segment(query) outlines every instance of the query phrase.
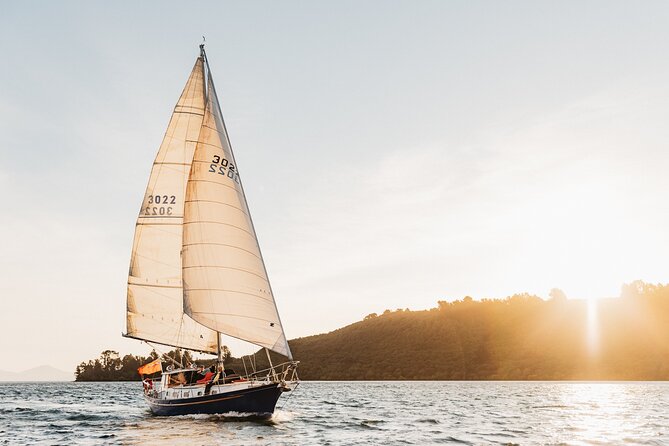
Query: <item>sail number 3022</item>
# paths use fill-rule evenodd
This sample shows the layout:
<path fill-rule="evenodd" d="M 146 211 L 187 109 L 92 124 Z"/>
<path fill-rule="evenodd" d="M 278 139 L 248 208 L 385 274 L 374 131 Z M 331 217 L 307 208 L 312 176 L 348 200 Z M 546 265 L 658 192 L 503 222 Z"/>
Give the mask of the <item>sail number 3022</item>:
<path fill-rule="evenodd" d="M 148 198 L 147 205 L 143 209 L 143 215 L 148 216 L 157 216 L 172 215 L 172 205 L 176 204 L 176 197 L 173 195 L 149 195 Z"/>
<path fill-rule="evenodd" d="M 226 159 L 221 157 L 218 155 L 214 155 L 214 156 L 209 167 L 209 172 L 216 173 L 220 175 L 226 176 L 234 181 L 238 184 L 240 184 L 239 175 L 235 166 Z"/>

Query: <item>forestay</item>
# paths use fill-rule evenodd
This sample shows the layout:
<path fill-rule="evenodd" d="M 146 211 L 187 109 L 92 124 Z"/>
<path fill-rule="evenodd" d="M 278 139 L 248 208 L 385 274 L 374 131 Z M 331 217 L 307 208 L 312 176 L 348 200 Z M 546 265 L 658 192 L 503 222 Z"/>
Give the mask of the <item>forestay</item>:
<path fill-rule="evenodd" d="M 183 251 L 184 309 L 193 319 L 210 328 L 231 336 L 265 347 L 292 359 L 272 293 L 243 190 L 239 170 L 233 155 L 212 81 L 209 74 L 204 119 L 195 151 L 185 196 Z"/>
<path fill-rule="evenodd" d="M 152 168 L 151 174 L 136 226 L 128 282 L 127 305 L 127 336 L 163 344 L 214 353 L 217 352 L 217 332 L 201 325 L 183 313 L 182 267 L 181 258 L 185 189 L 196 145 L 202 124 L 205 105 L 204 72 L 203 57 L 199 57 L 196 63 L 173 113 L 166 133 Z"/>

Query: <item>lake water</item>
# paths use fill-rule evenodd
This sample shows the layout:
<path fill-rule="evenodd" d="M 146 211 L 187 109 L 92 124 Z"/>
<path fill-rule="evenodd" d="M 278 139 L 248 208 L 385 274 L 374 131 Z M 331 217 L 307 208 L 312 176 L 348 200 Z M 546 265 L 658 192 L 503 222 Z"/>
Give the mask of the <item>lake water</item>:
<path fill-rule="evenodd" d="M 634 444 L 669 445 L 669 383 L 475 382 L 304 382 L 293 392 L 283 395 L 273 418 L 265 421 L 252 421 L 214 416 L 190 416 L 163 418 L 151 416 L 141 397 L 141 383 L 0 383 L 0 444 L 70 444 L 233 445 L 299 445 L 322 444 L 330 445 L 407 444 L 566 444 L 571 445 Z"/>

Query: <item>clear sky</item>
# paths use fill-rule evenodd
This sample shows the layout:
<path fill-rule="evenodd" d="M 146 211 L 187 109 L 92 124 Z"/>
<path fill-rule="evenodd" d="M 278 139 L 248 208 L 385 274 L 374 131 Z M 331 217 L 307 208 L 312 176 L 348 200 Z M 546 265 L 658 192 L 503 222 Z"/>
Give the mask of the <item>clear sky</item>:
<path fill-rule="evenodd" d="M 49 2 L 0 0 L 0 187 L 3 207 L 0 222 L 0 369 L 19 370 L 46 363 L 67 370 L 107 348 L 146 354 L 148 346 L 122 338 L 127 274 L 134 227 L 151 166 L 173 108 L 198 53 L 203 34 L 236 157 L 244 173 L 247 196 L 288 338 L 328 331 L 389 308 L 429 309 L 442 299 L 502 297 L 521 291 L 546 296 L 552 287 L 562 288 L 570 298 L 616 296 L 623 281 L 668 282 L 669 244 L 669 125 L 669 2 L 580 2 L 375 1 L 299 2 Z"/>

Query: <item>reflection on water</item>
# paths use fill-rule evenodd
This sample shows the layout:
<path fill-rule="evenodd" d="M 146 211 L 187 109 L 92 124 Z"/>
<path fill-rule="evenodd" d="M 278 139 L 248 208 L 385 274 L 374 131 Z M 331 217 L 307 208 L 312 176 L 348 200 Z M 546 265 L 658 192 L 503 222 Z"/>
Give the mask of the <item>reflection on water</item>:
<path fill-rule="evenodd" d="M 166 444 L 183 445 L 206 444 L 235 444 L 252 441 L 262 443 L 266 435 L 269 443 L 273 432 L 280 427 L 281 422 L 289 420 L 292 416 L 288 413 L 279 410 L 273 419 L 264 419 L 243 414 L 236 414 L 232 416 L 195 415 L 170 418 L 156 417 L 148 414 L 136 423 L 124 424 L 119 435 L 124 444 Z"/>
<path fill-rule="evenodd" d="M 564 404 L 572 408 L 566 419 L 565 425 L 580 436 L 591 441 L 600 441 L 605 442 L 611 440 L 623 441 L 626 434 L 635 432 L 635 426 L 631 420 L 635 418 L 624 416 L 635 412 L 631 406 L 634 400 L 634 396 L 630 389 L 619 385 L 602 383 L 596 384 L 589 384 L 583 383 L 570 386 L 562 386 L 560 396 Z"/>
<path fill-rule="evenodd" d="M 296 391 L 282 397 L 279 404 L 283 405 L 270 420 L 251 419 L 247 417 L 193 416 L 163 418 L 151 416 L 141 398 L 140 383 L 48 383 L 0 384 L 0 443 L 7 444 L 72 444 L 231 445 L 242 444 L 277 445 L 329 444 L 333 445 L 366 444 L 559 444 L 580 445 L 609 444 L 669 444 L 669 383 L 477 382 L 306 382 Z"/>

